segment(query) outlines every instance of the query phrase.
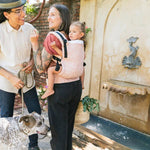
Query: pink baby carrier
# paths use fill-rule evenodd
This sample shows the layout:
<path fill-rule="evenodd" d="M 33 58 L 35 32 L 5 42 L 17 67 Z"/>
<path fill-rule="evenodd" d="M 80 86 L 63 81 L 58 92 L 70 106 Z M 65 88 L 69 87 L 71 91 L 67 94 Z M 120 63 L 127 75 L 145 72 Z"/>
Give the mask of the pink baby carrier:
<path fill-rule="evenodd" d="M 81 76 L 83 72 L 84 54 L 84 44 L 82 40 L 80 40 L 68 41 L 60 32 L 56 31 L 57 32 L 50 32 L 50 34 L 53 34 L 58 38 L 62 45 L 62 49 L 63 55 L 61 59 L 55 56 L 54 55 L 53 59 L 57 60 L 56 70 L 59 70 L 59 65 L 57 64 L 61 64 L 62 66 L 62 70 L 59 75 L 63 77 L 64 78 L 75 78 Z"/>

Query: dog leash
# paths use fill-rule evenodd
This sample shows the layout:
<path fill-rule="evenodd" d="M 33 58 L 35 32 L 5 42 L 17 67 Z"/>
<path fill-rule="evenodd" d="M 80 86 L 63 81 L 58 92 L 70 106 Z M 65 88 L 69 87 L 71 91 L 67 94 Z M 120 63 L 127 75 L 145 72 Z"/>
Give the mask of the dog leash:
<path fill-rule="evenodd" d="M 27 88 L 31 88 L 33 86 L 34 82 L 32 72 L 28 74 L 26 73 L 24 73 L 26 72 L 21 70 L 23 69 L 21 69 L 18 74 L 18 76 L 24 83 L 24 88 L 26 85 Z M 21 93 L 22 107 L 22 115 L 24 112 L 24 99 L 23 92 L 23 88 L 21 88 Z M 31 85 L 27 85 L 29 84 L 28 81 L 28 77 L 30 74 L 32 81 L 31 80 Z M 23 64 L 23 68 L 25 68 L 28 64 L 29 63 L 25 62 Z"/>

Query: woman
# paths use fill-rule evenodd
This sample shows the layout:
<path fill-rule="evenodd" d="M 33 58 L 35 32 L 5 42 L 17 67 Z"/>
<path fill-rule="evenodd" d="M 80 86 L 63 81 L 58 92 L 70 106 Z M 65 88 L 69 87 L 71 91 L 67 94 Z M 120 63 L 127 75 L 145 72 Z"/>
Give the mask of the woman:
<path fill-rule="evenodd" d="M 48 113 L 52 136 L 51 144 L 52 150 L 72 150 L 72 133 L 74 125 L 75 114 L 77 109 L 78 104 L 80 100 L 82 89 L 81 82 L 78 77 L 70 79 L 66 79 L 56 74 L 55 76 L 54 87 L 55 93 L 52 95 L 48 97 Z M 37 36 L 34 32 L 31 38 L 33 49 L 36 53 L 37 70 L 40 72 L 46 71 L 51 61 L 52 55 L 56 55 L 57 53 L 50 47 L 50 43 L 54 41 L 55 41 L 57 46 L 61 49 L 62 49 L 60 41 L 53 35 L 52 34 L 48 34 L 44 42 L 44 47 L 43 51 L 37 50 L 38 48 L 38 34 Z M 56 31 L 60 31 L 66 38 L 68 38 L 70 22 L 70 13 L 67 7 L 63 5 L 59 4 L 55 4 L 50 7 L 48 19 L 49 23 L 49 26 L 50 30 Z"/>
<path fill-rule="evenodd" d="M 0 0 L 0 84 L 0 97 L 1 113 L 1 117 L 12 117 L 13 115 L 14 104 L 15 96 L 18 92 L 23 94 L 25 103 L 29 112 L 30 113 L 34 111 L 41 114 L 41 110 L 34 82 L 32 79 L 32 75 L 34 63 L 33 58 L 31 47 L 30 36 L 31 32 L 35 29 L 32 25 L 24 22 L 25 14 L 25 9 L 24 5 L 27 0 Z M 38 143 L 38 138 L 37 134 L 29 136 L 30 141 L 28 150 L 39 150 Z M 23 78 L 26 78 L 21 75 L 25 73 L 27 76 L 27 84 L 21 79 L 19 78 L 20 74 Z M 21 91 L 22 88 L 22 92 Z"/>

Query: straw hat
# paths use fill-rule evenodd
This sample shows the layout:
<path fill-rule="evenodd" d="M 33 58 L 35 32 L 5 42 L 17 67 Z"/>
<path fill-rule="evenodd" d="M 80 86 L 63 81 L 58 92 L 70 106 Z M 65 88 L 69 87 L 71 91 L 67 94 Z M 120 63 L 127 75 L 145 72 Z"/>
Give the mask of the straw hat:
<path fill-rule="evenodd" d="M 0 0 L 0 9 L 10 9 L 19 7 L 25 4 L 26 2 L 26 0 Z"/>

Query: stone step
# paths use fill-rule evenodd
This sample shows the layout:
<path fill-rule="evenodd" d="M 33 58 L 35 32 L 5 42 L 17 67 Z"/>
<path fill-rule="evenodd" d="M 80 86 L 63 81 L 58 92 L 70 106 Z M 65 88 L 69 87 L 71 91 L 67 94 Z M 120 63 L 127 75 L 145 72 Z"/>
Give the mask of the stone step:
<path fill-rule="evenodd" d="M 73 150 L 130 150 L 129 148 L 114 141 L 106 137 L 95 132 L 80 125 L 75 125 L 74 131 L 73 134 Z"/>

